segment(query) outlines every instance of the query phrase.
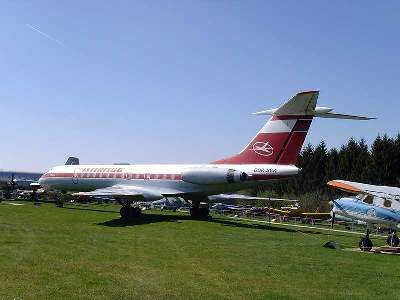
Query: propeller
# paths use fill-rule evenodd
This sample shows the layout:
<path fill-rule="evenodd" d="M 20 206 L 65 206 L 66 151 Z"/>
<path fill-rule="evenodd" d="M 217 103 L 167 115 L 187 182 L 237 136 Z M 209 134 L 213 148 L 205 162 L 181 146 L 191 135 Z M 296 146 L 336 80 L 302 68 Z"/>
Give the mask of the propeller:
<path fill-rule="evenodd" d="M 9 181 L 10 186 L 14 186 L 16 183 L 15 182 L 14 173 L 12 173 L 10 183 Z"/>
<path fill-rule="evenodd" d="M 331 216 L 331 228 L 335 227 L 334 226 L 335 220 L 335 212 L 333 211 L 335 202 L 334 200 L 333 200 L 328 203 L 331 205 L 332 205 Z"/>
<path fill-rule="evenodd" d="M 16 185 L 17 185 L 15 181 L 15 176 L 13 172 L 11 175 L 11 179 L 8 183 L 8 185 L 6 189 L 5 197 L 6 199 L 10 199 L 11 198 L 11 194 L 13 191 Z"/>
<path fill-rule="evenodd" d="M 331 223 L 331 228 L 335 227 L 334 226 L 335 220 L 335 214 L 336 213 L 332 212 Z"/>

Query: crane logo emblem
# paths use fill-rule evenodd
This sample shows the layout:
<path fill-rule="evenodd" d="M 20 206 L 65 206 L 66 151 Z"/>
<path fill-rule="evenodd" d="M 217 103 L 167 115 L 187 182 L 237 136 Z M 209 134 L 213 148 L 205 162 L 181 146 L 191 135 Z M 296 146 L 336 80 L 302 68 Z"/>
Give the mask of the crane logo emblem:
<path fill-rule="evenodd" d="M 273 147 L 270 145 L 268 141 L 266 142 L 258 142 L 254 143 L 251 150 L 258 154 L 258 155 L 265 156 L 269 156 L 273 155 L 274 151 Z"/>

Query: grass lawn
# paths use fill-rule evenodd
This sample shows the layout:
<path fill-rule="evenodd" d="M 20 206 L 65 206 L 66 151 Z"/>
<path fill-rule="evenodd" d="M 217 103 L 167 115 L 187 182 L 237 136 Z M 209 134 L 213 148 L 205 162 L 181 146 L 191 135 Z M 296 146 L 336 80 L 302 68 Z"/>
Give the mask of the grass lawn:
<path fill-rule="evenodd" d="M 332 250 L 321 247 L 326 241 L 335 240 L 344 248 L 355 248 L 358 242 L 358 236 L 309 230 L 249 223 L 220 217 L 202 221 L 193 219 L 181 213 L 150 211 L 137 223 L 123 223 L 119 218 L 119 207 L 111 205 L 71 205 L 61 209 L 49 203 L 37 208 L 30 203 L 18 207 L 0 202 L 0 299 L 57 299 L 68 298 L 91 299 L 128 299 L 132 298 L 151 299 L 179 298 L 236 299 L 378 299 L 386 298 L 397 299 L 399 295 L 398 284 L 400 280 L 400 257 L 345 251 Z M 384 244 L 384 240 L 373 238 L 375 244 Z"/>

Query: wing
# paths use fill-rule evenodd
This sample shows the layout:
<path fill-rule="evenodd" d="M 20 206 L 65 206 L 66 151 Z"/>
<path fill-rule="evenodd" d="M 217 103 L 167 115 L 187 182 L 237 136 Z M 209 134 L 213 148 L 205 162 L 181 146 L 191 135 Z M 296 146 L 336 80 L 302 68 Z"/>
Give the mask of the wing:
<path fill-rule="evenodd" d="M 365 194 L 374 196 L 382 198 L 387 198 L 394 199 L 398 201 L 400 200 L 400 188 L 395 187 L 371 185 L 367 184 L 348 181 L 340 180 L 333 180 L 326 183 L 332 187 L 338 189 L 355 194 Z"/>
<path fill-rule="evenodd" d="M 220 202 L 232 200 L 243 200 L 258 201 L 260 200 L 265 201 L 283 201 L 294 202 L 298 202 L 298 200 L 282 199 L 275 198 L 261 197 L 257 197 L 249 196 L 238 194 L 220 194 L 216 195 L 208 196 L 209 200 L 212 201 Z"/>
<path fill-rule="evenodd" d="M 71 195 L 76 196 L 101 197 L 109 197 L 135 201 L 153 201 L 161 199 L 164 197 L 160 192 L 149 189 L 145 189 L 141 187 L 132 186 L 124 185 L 115 185 L 110 187 L 99 189 L 93 191 L 87 192 L 78 192 Z"/>

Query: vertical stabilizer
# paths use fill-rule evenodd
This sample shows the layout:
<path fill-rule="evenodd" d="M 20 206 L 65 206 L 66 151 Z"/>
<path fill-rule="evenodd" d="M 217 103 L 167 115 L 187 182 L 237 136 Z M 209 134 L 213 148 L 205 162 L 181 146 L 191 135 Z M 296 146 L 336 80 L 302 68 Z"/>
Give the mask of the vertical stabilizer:
<path fill-rule="evenodd" d="M 273 115 L 270 119 L 250 142 L 239 154 L 213 162 L 215 164 L 276 164 L 295 165 L 314 116 L 319 91 L 308 91 L 299 93 L 277 109 L 262 112 L 262 114 L 267 113 Z"/>

